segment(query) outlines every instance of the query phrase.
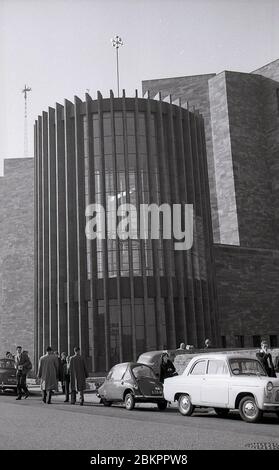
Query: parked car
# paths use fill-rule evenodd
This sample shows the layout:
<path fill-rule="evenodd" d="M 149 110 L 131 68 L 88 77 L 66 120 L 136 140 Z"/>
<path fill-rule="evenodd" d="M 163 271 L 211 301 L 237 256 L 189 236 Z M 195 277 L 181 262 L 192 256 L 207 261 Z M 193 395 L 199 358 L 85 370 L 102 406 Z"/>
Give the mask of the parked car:
<path fill-rule="evenodd" d="M 166 408 L 167 404 L 163 396 L 163 387 L 151 368 L 145 364 L 130 362 L 115 365 L 110 371 L 106 378 L 105 382 L 98 388 L 97 395 L 101 398 L 101 402 L 106 406 L 109 406 L 113 403 L 120 402 L 124 402 L 127 410 L 132 410 L 137 402 L 144 402 L 157 403 L 158 408 L 162 410 Z"/>
<path fill-rule="evenodd" d="M 167 401 L 178 402 L 178 407 L 181 414 L 189 417 L 196 407 L 213 407 L 219 416 L 224 417 L 233 409 L 238 409 L 241 417 L 245 422 L 254 423 L 261 419 L 263 412 L 274 412 L 279 416 L 279 379 L 268 377 L 261 364 L 256 358 L 232 354 L 219 354 L 209 353 L 194 357 L 181 375 L 165 379 L 164 386 L 164 396 Z"/>
<path fill-rule="evenodd" d="M 0 359 L 0 390 L 3 391 L 10 389 L 16 392 L 17 390 L 17 385 L 16 374 L 15 363 L 13 359 L 12 359 L 2 358 L 4 359 Z"/>

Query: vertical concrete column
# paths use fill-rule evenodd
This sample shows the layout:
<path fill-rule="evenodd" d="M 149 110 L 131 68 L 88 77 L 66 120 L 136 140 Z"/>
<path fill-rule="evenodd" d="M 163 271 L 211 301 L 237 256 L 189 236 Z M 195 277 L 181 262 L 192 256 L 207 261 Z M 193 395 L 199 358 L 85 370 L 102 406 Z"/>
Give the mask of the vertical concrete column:
<path fill-rule="evenodd" d="M 158 349 L 163 349 L 164 344 L 163 318 L 162 316 L 161 305 L 161 285 L 159 265 L 157 253 L 158 241 L 156 240 L 152 240 L 152 246 L 153 270 L 155 282 L 155 317 L 156 339 Z M 156 183 L 153 169 L 156 164 L 155 158 L 152 154 L 151 129 L 151 102 L 149 93 L 148 93 L 146 109 L 146 123 L 147 145 L 148 176 L 149 190 L 149 195 L 150 199 L 149 203 L 157 203 L 157 195 L 155 191 L 156 187 Z"/>
<path fill-rule="evenodd" d="M 116 246 L 116 262 L 117 276 L 116 280 L 117 286 L 117 302 L 119 315 L 118 320 L 118 332 L 119 348 L 119 352 L 120 362 L 124 361 L 123 360 L 123 336 L 122 313 L 121 290 L 120 258 L 120 249 L 119 238 L 117 235 L 115 240 Z M 116 144 L 115 132 L 114 111 L 114 96 L 112 90 L 110 90 L 110 103 L 111 125 L 112 153 L 113 167 L 113 178 L 115 193 L 115 197 L 119 192 L 119 187 L 117 175 L 117 167 Z M 119 204 L 117 197 L 116 196 L 116 212 Z"/>
<path fill-rule="evenodd" d="M 160 98 L 157 104 L 157 121 L 158 125 L 157 129 L 158 135 L 158 154 L 159 158 L 152 157 L 157 160 L 156 164 L 159 170 L 160 188 L 160 204 L 169 204 L 172 210 L 172 205 L 170 183 L 170 169 L 174 162 L 169 160 L 168 146 L 169 134 L 167 137 L 164 122 L 167 116 L 163 111 L 163 104 Z M 163 251 L 165 272 L 163 273 L 167 283 L 167 303 L 166 301 L 167 311 L 165 316 L 166 326 L 167 347 L 174 349 L 176 346 L 176 338 L 175 317 L 174 304 L 173 281 L 173 277 L 172 266 L 174 269 L 173 240 L 171 239 L 163 239 L 162 241 L 164 250 Z"/>
<path fill-rule="evenodd" d="M 66 211 L 65 166 L 65 142 L 64 107 L 56 102 L 55 121 L 56 160 L 56 183 L 55 187 L 56 193 L 56 221 L 57 231 L 56 235 L 57 263 L 57 308 L 58 330 L 58 350 L 61 352 L 67 352 L 69 355 L 68 346 L 68 332 L 67 309 L 65 290 L 67 272 L 66 271 Z"/>
<path fill-rule="evenodd" d="M 136 328 L 135 305 L 134 285 L 133 262 L 133 256 L 132 249 L 131 240 L 129 237 L 128 242 L 129 270 L 130 295 L 131 309 L 131 317 L 132 343 L 132 347 L 133 359 L 135 362 L 137 358 L 136 343 Z M 127 124 L 126 101 L 125 95 L 125 91 L 123 90 L 122 104 L 123 122 L 123 129 L 124 151 L 125 180 L 126 194 L 126 198 L 127 204 L 130 204 L 130 192 L 129 175 L 128 152 L 128 145 Z"/>
<path fill-rule="evenodd" d="M 108 269 L 107 246 L 107 223 L 105 219 L 105 238 L 102 242 L 104 274 L 103 281 L 103 287 L 104 309 L 105 307 L 104 318 L 105 342 L 105 358 L 106 370 L 110 369 L 110 333 L 109 310 L 109 303 L 108 280 Z M 101 202 L 106 213 L 107 212 L 106 195 L 106 181 L 105 168 L 104 145 L 104 140 L 103 117 L 103 100 L 102 96 L 100 92 L 98 92 L 98 105 L 99 127 L 100 145 L 101 167 L 102 184 L 101 193 Z"/>
<path fill-rule="evenodd" d="M 49 345 L 50 338 L 49 331 L 50 320 L 49 307 L 49 222 L 48 189 L 48 116 L 46 112 L 42 112 L 42 117 L 42 252 L 43 274 L 43 279 L 42 283 L 43 289 L 43 350 L 44 352 Z"/>
<path fill-rule="evenodd" d="M 92 305 L 91 314 L 89 321 L 90 325 L 92 325 L 92 333 L 89 339 L 89 343 L 92 353 L 92 372 L 96 371 L 98 368 L 98 314 L 97 285 L 97 256 L 96 239 L 94 239 L 89 241 L 90 245 L 90 260 L 89 258 L 91 276 L 89 286 L 91 307 Z M 85 107 L 86 117 L 86 125 L 85 130 L 87 134 L 86 145 L 86 152 L 88 156 L 88 203 L 92 204 L 96 202 L 95 193 L 95 171 L 93 147 L 93 133 L 92 110 L 92 99 L 89 94 L 86 94 L 86 103 Z"/>
<path fill-rule="evenodd" d="M 48 236 L 49 240 L 49 317 L 50 321 L 49 324 L 49 335 L 50 343 L 54 349 L 58 349 L 58 329 L 57 306 L 56 290 L 57 286 L 57 226 L 56 203 L 56 150 L 55 127 L 55 109 L 49 107 L 48 112 L 48 222 L 49 232 Z"/>
<path fill-rule="evenodd" d="M 84 156 L 84 139 L 83 128 L 82 103 L 80 99 L 75 96 L 74 103 L 75 127 L 75 143 L 76 195 L 76 208 L 77 230 L 77 277 L 78 299 L 79 345 L 81 349 L 81 353 L 87 358 L 89 355 L 88 328 L 88 312 L 87 303 L 85 297 L 85 285 L 87 277 L 86 241 L 85 234 L 85 179 Z"/>
<path fill-rule="evenodd" d="M 143 204 L 144 202 L 140 189 L 141 185 L 140 176 L 140 167 L 139 144 L 140 139 L 139 120 L 139 105 L 138 94 L 136 90 L 135 105 L 135 134 L 136 156 L 136 184 L 137 210 L 137 214 L 138 236 L 140 231 L 140 204 Z M 141 238 L 139 242 L 140 244 L 141 266 L 142 281 L 143 283 L 143 298 L 144 320 L 145 351 L 147 351 L 151 349 L 148 339 L 149 335 L 148 334 L 148 291 L 146 271 L 146 267 L 145 250 L 144 242 Z"/>
<path fill-rule="evenodd" d="M 77 218 L 76 195 L 76 178 L 75 155 L 75 126 L 74 105 L 69 101 L 65 99 L 64 109 L 65 131 L 65 179 L 66 201 L 66 248 L 67 282 L 66 289 L 67 311 L 68 333 L 68 352 L 72 354 L 74 346 L 78 345 L 79 339 L 79 327 L 78 308 L 76 287 L 77 271 Z"/>
<path fill-rule="evenodd" d="M 182 204 L 181 217 L 182 218 L 181 223 L 185 223 L 184 216 L 185 195 L 182 187 L 182 194 L 180 193 L 181 187 L 179 176 L 184 169 L 178 164 L 182 161 L 180 156 L 181 148 L 178 144 L 177 139 L 179 123 L 181 116 L 179 112 L 179 108 L 173 106 L 169 106 L 167 116 L 168 123 L 167 124 L 169 139 L 169 155 L 168 157 L 169 167 L 170 187 L 172 203 L 175 204 Z M 183 251 L 175 251 L 174 246 L 173 245 L 173 252 L 177 284 L 178 306 L 177 310 L 175 311 L 176 335 L 177 343 L 182 342 L 186 343 L 187 335 L 187 328 L 185 310 L 185 297 L 186 297 L 184 281 L 184 265 L 183 260 L 184 256 Z"/>

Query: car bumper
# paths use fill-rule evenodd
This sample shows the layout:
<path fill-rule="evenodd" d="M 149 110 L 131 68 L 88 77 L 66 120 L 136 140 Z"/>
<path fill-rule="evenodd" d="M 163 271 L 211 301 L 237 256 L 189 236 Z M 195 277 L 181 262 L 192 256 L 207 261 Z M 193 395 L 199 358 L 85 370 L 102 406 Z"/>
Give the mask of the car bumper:
<path fill-rule="evenodd" d="M 264 403 L 262 409 L 262 410 L 267 411 L 279 411 L 279 403 Z"/>
<path fill-rule="evenodd" d="M 158 395 L 145 396 L 141 395 L 135 395 L 135 399 L 136 401 L 140 401 L 145 402 L 143 401 L 150 402 L 155 401 L 153 402 L 161 401 L 165 401 L 164 396 L 160 395 L 156 396 Z"/>

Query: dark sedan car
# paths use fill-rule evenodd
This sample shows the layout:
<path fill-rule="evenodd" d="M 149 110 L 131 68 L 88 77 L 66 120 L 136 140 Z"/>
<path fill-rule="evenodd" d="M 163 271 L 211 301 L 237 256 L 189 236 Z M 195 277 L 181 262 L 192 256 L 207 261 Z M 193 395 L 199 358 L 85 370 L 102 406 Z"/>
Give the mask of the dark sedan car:
<path fill-rule="evenodd" d="M 137 402 L 142 402 L 157 403 L 158 409 L 163 410 L 166 408 L 167 404 L 163 396 L 163 387 L 151 368 L 145 364 L 129 362 L 116 365 L 111 369 L 103 385 L 99 387 L 97 394 L 101 399 L 101 401 L 105 406 L 109 406 L 115 402 L 124 402 L 127 410 L 132 410 Z"/>
<path fill-rule="evenodd" d="M 14 390 L 16 393 L 17 387 L 16 373 L 14 360 L 12 359 L 2 358 L 4 359 L 0 359 L 0 390 L 3 391 L 9 389 Z"/>

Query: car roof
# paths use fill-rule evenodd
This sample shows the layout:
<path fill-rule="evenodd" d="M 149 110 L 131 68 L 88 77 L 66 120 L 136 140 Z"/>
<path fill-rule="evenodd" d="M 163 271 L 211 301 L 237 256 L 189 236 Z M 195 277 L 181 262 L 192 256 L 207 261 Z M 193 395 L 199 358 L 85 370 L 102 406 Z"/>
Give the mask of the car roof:
<path fill-rule="evenodd" d="M 225 359 L 223 358 L 230 359 L 258 359 L 254 356 L 250 355 L 246 354 L 246 355 L 241 353 L 241 352 L 233 354 L 224 352 L 225 353 L 215 353 L 211 352 L 213 353 L 205 353 L 197 355 L 194 356 L 194 359 Z"/>

